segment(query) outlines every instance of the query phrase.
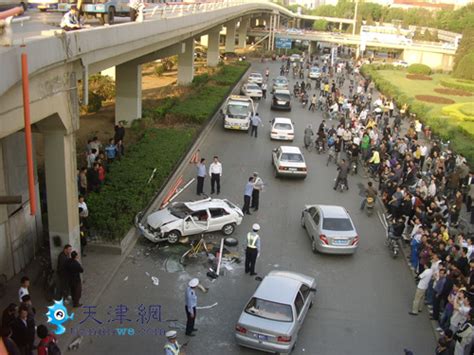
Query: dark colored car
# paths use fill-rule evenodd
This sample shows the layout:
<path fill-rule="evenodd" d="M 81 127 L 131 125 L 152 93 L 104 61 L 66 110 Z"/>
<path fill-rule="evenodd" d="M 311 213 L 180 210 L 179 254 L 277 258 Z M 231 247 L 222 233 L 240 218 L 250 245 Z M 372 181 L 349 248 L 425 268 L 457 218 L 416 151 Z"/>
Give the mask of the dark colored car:
<path fill-rule="evenodd" d="M 287 110 L 290 111 L 291 109 L 291 95 L 289 91 L 290 90 L 283 90 L 285 89 L 278 90 L 278 89 L 274 91 L 272 98 L 271 109 Z"/>

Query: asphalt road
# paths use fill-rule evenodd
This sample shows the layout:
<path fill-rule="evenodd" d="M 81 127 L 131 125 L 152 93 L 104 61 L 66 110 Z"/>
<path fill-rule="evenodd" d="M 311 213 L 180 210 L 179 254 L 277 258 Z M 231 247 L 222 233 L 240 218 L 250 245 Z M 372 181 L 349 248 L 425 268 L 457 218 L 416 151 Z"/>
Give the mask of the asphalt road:
<path fill-rule="evenodd" d="M 359 176 L 349 178 L 350 191 L 341 193 L 332 190 L 336 171 L 335 165 L 325 166 L 326 155 L 319 156 L 314 152 L 304 154 L 310 169 L 307 180 L 287 180 L 274 178 L 271 163 L 271 150 L 280 143 L 270 141 L 268 120 L 276 116 L 291 117 L 296 127 L 296 139 L 293 144 L 303 146 L 303 129 L 310 123 L 317 127 L 322 119 L 320 113 L 310 113 L 294 101 L 291 113 L 270 112 L 270 99 L 259 103 L 259 112 L 265 123 L 256 140 L 247 134 L 224 130 L 219 120 L 201 147 L 201 154 L 210 161 L 213 155 L 219 155 L 223 164 L 222 191 L 220 196 L 242 205 L 244 184 L 253 171 L 258 171 L 266 183 L 266 189 L 261 195 L 261 207 L 258 212 L 246 217 L 234 234 L 242 241 L 252 224 L 257 222 L 261 225 L 262 253 L 257 262 L 257 273 L 263 275 L 274 269 L 298 271 L 317 277 L 318 287 L 315 304 L 309 313 L 299 337 L 294 354 L 403 354 L 403 348 L 411 349 L 415 355 L 433 354 L 435 344 L 433 332 L 425 311 L 418 317 L 408 316 L 415 289 L 415 283 L 402 257 L 393 260 L 384 245 L 384 231 L 376 214 L 369 218 L 358 210 L 361 199 L 360 190 L 364 180 Z M 96 315 L 103 324 L 88 320 L 80 326 L 86 331 L 99 327 L 113 328 L 124 327 L 142 328 L 139 315 L 133 308 L 140 304 L 156 304 L 161 306 L 161 322 L 152 320 L 144 325 L 149 335 L 122 336 L 102 335 L 85 336 L 78 353 L 85 354 L 160 354 L 165 340 L 162 332 L 185 323 L 184 292 L 188 279 L 197 276 L 210 291 L 205 294 L 198 291 L 198 305 L 203 306 L 216 306 L 198 311 L 197 336 L 187 340 L 182 329 L 178 332 L 180 343 L 189 341 L 186 354 L 255 354 L 259 352 L 238 347 L 233 340 L 234 327 L 243 307 L 258 285 L 258 281 L 243 273 L 243 263 L 236 265 L 212 283 L 206 278 L 206 264 L 197 262 L 180 271 L 176 266 L 176 259 L 184 249 L 180 246 L 156 246 L 142 239 L 124 263 L 101 298 Z M 350 213 L 361 237 L 359 249 L 354 256 L 316 255 L 312 253 L 309 240 L 300 225 L 301 211 L 304 205 L 315 203 L 344 205 Z M 118 303 L 129 307 L 127 321 L 122 325 L 116 320 L 114 308 Z M 256 63 L 253 68 L 263 73 L 266 65 L 270 67 L 272 76 L 276 75 L 280 64 L 266 64 Z M 195 184 L 180 196 L 179 200 L 195 199 Z M 191 164 L 187 170 L 187 178 L 194 177 L 194 168 Z M 205 180 L 205 192 L 209 192 L 209 179 Z M 77 311 L 76 319 L 83 319 L 84 315 Z M 236 250 L 242 253 L 242 242 Z M 220 235 L 216 235 L 213 239 L 218 242 Z M 165 320 L 179 320 L 171 323 Z"/>

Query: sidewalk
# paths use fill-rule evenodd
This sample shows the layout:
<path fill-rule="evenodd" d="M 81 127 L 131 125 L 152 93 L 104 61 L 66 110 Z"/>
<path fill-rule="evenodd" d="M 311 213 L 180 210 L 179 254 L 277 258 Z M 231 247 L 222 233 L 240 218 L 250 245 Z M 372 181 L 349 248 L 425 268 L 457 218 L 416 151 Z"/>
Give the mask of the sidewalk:
<path fill-rule="evenodd" d="M 121 263 L 128 253 L 121 255 L 108 254 L 96 249 L 90 244 L 86 249 L 86 256 L 82 257 L 80 261 L 84 269 L 83 278 L 83 285 L 81 303 L 84 305 L 94 305 L 97 301 L 106 286 Z M 11 303 L 19 304 L 18 296 L 18 292 L 20 285 L 20 279 L 24 276 L 29 276 L 31 284 L 29 289 L 33 304 L 36 309 L 36 316 L 35 318 L 36 326 L 43 324 L 47 325 L 47 317 L 46 318 L 47 307 L 53 303 L 47 301 L 41 286 L 34 283 L 41 271 L 38 259 L 34 259 L 24 271 L 18 274 L 8 282 L 6 295 L 0 300 L 1 312 Z M 72 335 L 67 332 L 63 335 L 58 336 L 59 346 L 64 353 L 68 345 L 74 340 Z M 68 313 L 76 313 L 74 320 L 67 323 L 67 327 L 73 326 L 80 319 L 79 315 L 84 312 L 80 308 L 72 309 L 71 305 L 67 305 Z M 54 330 L 54 326 L 48 325 L 50 331 Z M 54 265 L 57 261 L 53 260 Z"/>

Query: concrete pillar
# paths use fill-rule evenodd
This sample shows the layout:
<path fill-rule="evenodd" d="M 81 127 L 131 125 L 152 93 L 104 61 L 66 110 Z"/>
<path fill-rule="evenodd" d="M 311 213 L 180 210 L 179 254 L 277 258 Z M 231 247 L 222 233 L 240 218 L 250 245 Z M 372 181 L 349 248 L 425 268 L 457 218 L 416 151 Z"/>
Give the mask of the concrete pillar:
<path fill-rule="evenodd" d="M 314 43 L 313 41 L 309 41 L 308 51 L 308 55 L 311 55 L 314 50 L 315 46 L 314 47 Z"/>
<path fill-rule="evenodd" d="M 200 45 L 205 46 L 203 47 L 208 47 L 209 40 L 209 36 L 208 35 L 204 35 L 200 37 Z"/>
<path fill-rule="evenodd" d="M 235 50 L 235 45 L 236 25 L 237 20 L 231 20 L 225 24 L 226 28 L 225 53 L 226 52 L 234 52 Z"/>
<path fill-rule="evenodd" d="M 245 48 L 246 46 L 247 35 L 247 31 L 249 23 L 249 19 L 247 17 L 243 17 L 240 22 L 240 24 L 238 34 L 238 47 L 241 48 Z"/>
<path fill-rule="evenodd" d="M 257 25 L 257 19 L 256 17 L 252 17 L 250 21 L 250 24 L 251 28 L 255 28 Z"/>
<path fill-rule="evenodd" d="M 343 24 L 341 21 L 339 24 L 339 29 L 341 32 L 343 28 Z"/>
<path fill-rule="evenodd" d="M 191 83 L 193 79 L 194 73 L 194 39 L 192 36 L 181 43 L 185 46 L 182 51 L 178 56 L 178 77 L 177 81 L 179 85 L 187 85 Z"/>
<path fill-rule="evenodd" d="M 214 67 L 218 65 L 219 61 L 219 44 L 220 32 L 220 28 L 209 32 L 208 37 L 207 63 L 208 67 Z"/>
<path fill-rule="evenodd" d="M 142 102 L 141 73 L 141 65 L 137 65 L 136 63 L 125 63 L 120 65 L 116 66 L 116 94 L 115 117 L 116 123 L 120 121 L 125 121 L 127 125 L 131 124 L 133 120 L 138 119 L 142 117 Z"/>
<path fill-rule="evenodd" d="M 57 255 L 61 252 L 64 245 L 69 244 L 80 254 L 80 245 L 77 180 L 76 168 L 76 141 L 74 133 L 67 134 L 64 129 L 46 129 L 44 132 L 45 173 L 47 194 L 48 218 L 51 258 L 53 267 L 56 267 Z M 56 245 L 56 236 L 60 238 L 60 246 Z"/>

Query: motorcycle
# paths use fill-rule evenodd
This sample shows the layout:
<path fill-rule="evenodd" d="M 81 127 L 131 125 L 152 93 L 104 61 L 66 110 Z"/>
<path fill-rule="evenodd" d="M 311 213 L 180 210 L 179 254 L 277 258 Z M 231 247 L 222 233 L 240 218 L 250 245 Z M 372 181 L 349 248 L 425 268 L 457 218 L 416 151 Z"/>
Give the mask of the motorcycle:
<path fill-rule="evenodd" d="M 392 255 L 393 258 L 395 258 L 399 255 L 400 251 L 400 249 L 398 241 L 399 238 L 395 237 L 390 231 L 388 231 L 387 236 L 386 242 L 385 242 Z"/>
<path fill-rule="evenodd" d="M 318 149 L 316 149 L 318 154 L 320 154 L 324 152 L 324 143 L 321 139 L 317 139 L 319 140 L 316 140 L 316 148 Z"/>
<path fill-rule="evenodd" d="M 347 180 L 345 179 L 339 179 L 338 184 L 336 188 L 336 190 L 338 190 L 342 193 L 343 191 L 348 189 L 347 186 Z"/>
<path fill-rule="evenodd" d="M 375 208 L 375 199 L 372 197 L 368 196 L 366 199 L 365 207 L 367 215 L 368 216 L 370 217 L 373 213 Z"/>

